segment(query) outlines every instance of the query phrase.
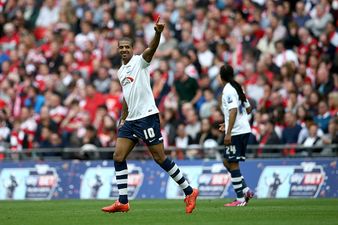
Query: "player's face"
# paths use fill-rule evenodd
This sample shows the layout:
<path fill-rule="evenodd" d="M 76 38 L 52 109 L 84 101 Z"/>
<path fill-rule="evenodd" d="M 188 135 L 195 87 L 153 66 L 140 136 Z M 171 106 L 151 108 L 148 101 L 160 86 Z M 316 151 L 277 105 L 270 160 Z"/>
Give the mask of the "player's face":
<path fill-rule="evenodd" d="M 133 54 L 133 49 L 131 43 L 128 41 L 120 41 L 118 47 L 119 52 L 122 58 L 122 59 L 125 63 L 129 61 Z"/>

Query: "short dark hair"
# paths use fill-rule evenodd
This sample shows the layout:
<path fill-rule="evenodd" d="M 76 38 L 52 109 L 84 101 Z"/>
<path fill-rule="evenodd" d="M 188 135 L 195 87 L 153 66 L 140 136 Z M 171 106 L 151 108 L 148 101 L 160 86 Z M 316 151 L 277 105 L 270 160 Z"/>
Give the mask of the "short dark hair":
<path fill-rule="evenodd" d="M 133 48 L 134 44 L 134 40 L 132 38 L 128 37 L 123 37 L 118 40 L 118 44 L 122 41 L 128 41 L 131 45 Z"/>

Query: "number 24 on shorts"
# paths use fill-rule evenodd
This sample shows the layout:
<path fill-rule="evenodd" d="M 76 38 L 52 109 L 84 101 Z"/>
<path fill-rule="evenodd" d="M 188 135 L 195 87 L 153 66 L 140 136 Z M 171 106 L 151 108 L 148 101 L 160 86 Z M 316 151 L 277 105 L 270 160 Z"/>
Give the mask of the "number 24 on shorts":
<path fill-rule="evenodd" d="M 226 154 L 228 155 L 232 155 L 236 154 L 236 149 L 235 145 L 229 145 L 231 146 L 227 146 L 226 149 Z"/>

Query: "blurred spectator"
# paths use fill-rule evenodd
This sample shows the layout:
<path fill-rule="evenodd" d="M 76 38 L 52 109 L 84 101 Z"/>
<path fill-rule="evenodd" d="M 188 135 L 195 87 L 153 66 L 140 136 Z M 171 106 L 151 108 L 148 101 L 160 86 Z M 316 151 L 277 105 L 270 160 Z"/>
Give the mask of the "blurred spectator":
<path fill-rule="evenodd" d="M 203 146 L 204 142 L 210 139 L 214 139 L 214 138 L 211 132 L 211 125 L 209 120 L 205 118 L 201 120 L 201 128 L 199 133 L 197 134 L 196 139 L 196 143 L 202 146 Z"/>
<path fill-rule="evenodd" d="M 185 102 L 190 102 L 193 104 L 195 104 L 201 96 L 202 95 L 201 91 L 198 86 L 196 79 L 189 77 L 184 71 L 184 64 L 180 62 L 177 62 L 176 67 L 176 71 L 175 75 L 176 79 L 174 83 L 175 89 L 178 95 L 181 104 Z"/>
<path fill-rule="evenodd" d="M 98 159 L 99 157 L 99 152 L 97 152 L 97 148 L 102 146 L 99 139 L 97 135 L 97 131 L 94 126 L 90 125 L 87 125 L 85 129 L 85 133 L 82 139 L 81 144 L 81 151 L 80 155 L 81 159 Z"/>
<path fill-rule="evenodd" d="M 306 147 L 310 147 L 321 146 L 322 144 L 322 138 L 317 135 L 318 133 L 318 126 L 314 123 L 313 123 L 309 125 L 309 133 L 308 137 L 303 140 L 301 144 Z M 316 152 L 321 151 L 321 148 L 317 149 L 313 149 L 312 152 Z M 306 155 L 309 153 L 305 152 Z"/>
<path fill-rule="evenodd" d="M 176 128 L 178 124 L 176 112 L 172 109 L 168 108 L 166 108 L 164 112 L 163 120 L 164 128 L 168 137 L 168 143 L 170 146 L 174 146 L 175 145 L 176 129 Z"/>
<path fill-rule="evenodd" d="M 94 80 L 93 82 L 95 86 L 97 91 L 101 93 L 108 93 L 111 84 L 111 80 L 109 76 L 107 68 L 101 67 L 98 70 L 97 76 Z"/>
<path fill-rule="evenodd" d="M 202 68 L 202 71 L 207 69 L 212 66 L 213 61 L 214 57 L 214 54 L 209 50 L 206 42 L 201 40 L 197 45 L 197 55 L 198 59 L 201 64 Z"/>
<path fill-rule="evenodd" d="M 324 95 L 322 96 L 327 96 L 331 91 L 332 93 L 334 86 L 333 77 L 329 75 L 328 67 L 324 64 L 326 63 L 321 63 L 319 66 L 316 76 L 316 87 L 320 94 Z"/>
<path fill-rule="evenodd" d="M 113 79 L 110 85 L 110 89 L 109 92 L 106 96 L 105 103 L 106 105 L 110 116 L 116 120 L 118 120 L 122 109 L 122 92 L 121 87 L 118 81 Z"/>
<path fill-rule="evenodd" d="M 336 117 L 330 120 L 328 128 L 328 133 L 323 136 L 322 137 L 322 141 L 324 145 L 327 145 L 338 144 L 338 118 Z M 332 153 L 333 148 L 324 148 L 322 152 L 323 155 L 330 155 L 330 153 Z"/>
<path fill-rule="evenodd" d="M 163 103 L 164 98 L 170 91 L 170 87 L 167 82 L 167 78 L 168 78 L 166 74 L 164 75 L 162 74 L 160 70 L 155 70 L 152 75 L 153 80 L 152 85 L 153 94 L 154 96 L 156 105 L 160 107 Z"/>
<path fill-rule="evenodd" d="M 62 131 L 62 135 L 63 143 L 67 146 L 72 146 L 71 140 L 74 139 L 75 134 L 76 136 L 76 132 L 82 125 L 83 116 L 83 112 L 81 109 L 79 105 L 79 101 L 75 100 L 73 100 L 69 107 L 69 110 L 66 116 L 60 125 L 60 127 Z"/>
<path fill-rule="evenodd" d="M 318 114 L 319 115 L 315 116 L 314 120 L 323 131 L 325 133 L 329 132 L 328 131 L 328 128 L 329 122 L 331 119 L 331 117 L 330 112 L 329 112 L 327 103 L 324 101 L 320 101 L 318 105 Z"/>
<path fill-rule="evenodd" d="M 43 106 L 41 109 L 40 114 L 36 121 L 37 121 L 37 127 L 35 135 L 35 147 L 38 147 L 41 139 L 45 139 L 42 136 L 42 129 L 44 128 L 48 128 L 50 132 L 58 132 L 58 125 L 55 121 L 51 119 L 51 117 L 49 113 L 49 110 L 47 106 Z"/>
<path fill-rule="evenodd" d="M 161 38 L 161 42 L 155 54 L 155 57 L 164 58 L 166 59 L 167 58 L 172 54 L 172 50 L 176 48 L 177 48 L 178 42 L 173 36 L 173 35 L 170 29 L 164 29 L 162 35 L 163 33 L 163 37 Z"/>
<path fill-rule="evenodd" d="M 56 1 L 54 0 L 46 0 L 44 3 L 44 4 L 40 10 L 39 13 L 38 17 L 36 21 L 36 26 L 45 28 L 49 27 L 53 25 L 58 21 L 59 17 L 59 8 L 56 4 Z"/>
<path fill-rule="evenodd" d="M 285 128 L 283 129 L 282 136 L 282 142 L 285 144 L 296 144 L 298 139 L 299 134 L 302 128 L 301 127 L 298 123 L 297 125 L 296 119 L 294 114 L 290 112 L 286 112 L 284 117 L 285 123 Z"/>
<path fill-rule="evenodd" d="M 281 141 L 274 128 L 274 124 L 272 120 L 267 116 L 267 117 L 261 120 L 258 128 L 259 128 L 260 137 L 258 141 L 258 143 L 260 146 L 271 145 L 276 145 L 281 144 Z M 257 154 L 258 156 L 262 155 L 263 152 L 275 153 L 279 153 L 280 151 L 280 149 L 266 149 L 258 148 L 257 150 Z"/>
<path fill-rule="evenodd" d="M 194 144 L 193 138 L 186 133 L 186 128 L 184 124 L 182 123 L 180 124 L 178 124 L 176 131 L 177 137 L 176 135 L 175 142 L 175 147 L 177 148 L 177 152 L 173 154 L 177 154 L 175 156 L 179 159 L 185 156 L 181 155 L 183 154 L 182 150 L 184 150 L 188 148 L 190 144 L 191 145 Z"/>
<path fill-rule="evenodd" d="M 49 105 L 50 109 L 49 114 L 51 118 L 55 123 L 59 125 L 66 116 L 68 109 L 62 105 L 62 103 L 61 96 L 57 93 L 52 93 L 47 103 Z"/>
<path fill-rule="evenodd" d="M 334 91 L 336 92 L 331 92 L 329 95 L 328 100 L 328 104 L 331 116 L 338 116 L 338 91 Z"/>
<path fill-rule="evenodd" d="M 306 22 L 312 18 L 306 13 L 305 9 L 305 5 L 303 1 L 298 1 L 296 4 L 296 9 L 293 16 L 294 21 L 296 22 L 299 27 L 304 27 Z"/>
<path fill-rule="evenodd" d="M 313 118 L 310 116 L 305 116 L 304 121 L 304 125 L 301 127 L 303 127 L 299 134 L 297 143 L 300 144 L 304 143 L 305 139 L 309 137 L 309 134 L 310 126 L 315 123 L 314 122 Z M 325 134 L 324 133 L 320 128 L 316 128 L 317 132 L 316 136 L 321 137 Z"/>
<path fill-rule="evenodd" d="M 195 112 L 196 111 L 192 109 L 188 111 L 186 115 L 186 125 L 185 130 L 188 135 L 195 141 L 196 138 L 198 133 L 200 132 L 201 128 L 201 122 L 199 121 L 197 113 Z"/>
<path fill-rule="evenodd" d="M 199 117 L 200 115 L 201 119 L 208 118 L 211 116 L 212 110 L 213 108 L 217 107 L 218 103 L 216 99 L 215 100 L 214 95 L 211 89 L 205 89 L 203 92 L 204 101 L 201 105 L 199 113 Z"/>
<path fill-rule="evenodd" d="M 290 50 L 291 49 L 286 50 L 284 45 L 283 41 L 279 40 L 280 41 L 275 42 L 275 46 L 277 55 L 276 56 L 274 61 L 277 66 L 280 67 L 285 63 L 291 61 L 295 63 L 295 65 L 298 65 L 298 61 L 297 56 L 294 51 Z"/>
<path fill-rule="evenodd" d="M 3 153 L 6 148 L 7 150 L 9 146 L 11 130 L 6 123 L 6 122 L 1 114 L 0 119 L 0 160 L 3 160 L 5 158 L 5 154 Z M 3 112 L 0 113 L 3 114 Z"/>
<path fill-rule="evenodd" d="M 274 42 L 282 40 L 286 37 L 287 33 L 286 27 L 284 26 L 278 18 L 277 15 L 272 15 L 270 18 L 270 25 L 272 29 L 273 35 L 272 39 Z"/>
<path fill-rule="evenodd" d="M 23 131 L 24 136 L 25 134 L 25 139 L 26 141 L 24 145 L 25 148 L 33 148 L 33 143 L 37 128 L 37 124 L 33 116 L 33 112 L 32 108 L 24 107 L 21 110 L 20 119 L 21 123 L 20 126 L 20 130 Z"/>
<path fill-rule="evenodd" d="M 99 106 L 105 104 L 105 99 L 103 95 L 101 93 L 97 92 L 95 86 L 92 84 L 88 84 L 86 87 L 86 96 L 84 108 L 89 114 L 91 118 L 92 122 L 95 119 L 96 111 Z"/>
<path fill-rule="evenodd" d="M 45 97 L 39 93 L 39 89 L 33 86 L 29 86 L 27 92 L 27 96 L 25 100 L 24 105 L 27 107 L 32 107 L 34 110 L 34 112 L 39 114 L 41 110 L 41 107 L 44 105 L 45 101 Z"/>
<path fill-rule="evenodd" d="M 271 54 L 275 54 L 276 51 L 275 46 L 275 41 L 273 41 L 273 32 L 272 28 L 268 27 L 265 31 L 265 35 L 260 39 L 257 45 L 257 49 L 261 51 L 262 53 L 266 53 L 267 52 Z"/>
<path fill-rule="evenodd" d="M 18 33 L 17 33 L 14 25 L 12 24 L 14 23 L 6 23 L 3 28 L 5 35 L 1 37 L 0 38 L 1 50 L 8 54 L 9 52 L 14 50 L 19 43 L 20 41 L 20 37 Z"/>
<path fill-rule="evenodd" d="M 321 33 L 325 31 L 326 26 L 329 22 L 333 20 L 333 18 L 331 14 L 330 13 L 326 13 L 325 10 L 324 6 L 322 4 L 318 4 L 315 8 L 316 10 L 316 14 L 313 19 L 308 20 L 305 24 L 306 27 L 309 28 L 316 37 L 319 37 Z"/>
<path fill-rule="evenodd" d="M 95 35 L 92 31 L 91 26 L 92 25 L 87 22 L 82 22 L 81 25 L 81 33 L 77 34 L 75 37 L 75 42 L 76 46 L 80 48 L 81 50 L 85 50 L 86 44 L 86 42 L 92 41 L 93 43 L 96 40 Z"/>

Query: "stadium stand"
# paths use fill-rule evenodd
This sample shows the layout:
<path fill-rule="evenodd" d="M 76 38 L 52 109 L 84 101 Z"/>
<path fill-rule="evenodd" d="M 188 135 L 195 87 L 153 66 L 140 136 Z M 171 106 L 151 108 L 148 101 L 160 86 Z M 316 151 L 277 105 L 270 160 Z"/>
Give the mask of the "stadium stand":
<path fill-rule="evenodd" d="M 135 54 L 140 54 L 152 37 L 154 20 L 159 14 L 167 26 L 151 66 L 152 82 L 155 99 L 160 109 L 165 147 L 174 147 L 171 156 L 178 158 L 201 158 L 201 152 L 195 149 L 221 147 L 223 139 L 217 125 L 223 121 L 221 112 L 217 105 L 222 89 L 217 77 L 221 64 L 230 63 L 236 71 L 236 79 L 243 87 L 254 108 L 251 120 L 253 135 L 249 141 L 256 157 L 266 153 L 277 153 L 283 156 L 291 156 L 310 148 L 319 155 L 331 155 L 336 149 L 328 147 L 338 143 L 338 31 L 338 1 L 320 0 L 279 1 L 275 0 L 175 0 L 140 1 L 80 0 L 1 0 L 0 8 L 0 159 L 30 157 L 32 151 L 45 157 L 50 156 L 60 157 L 62 150 L 64 158 L 111 158 L 111 153 L 86 154 L 100 147 L 115 147 L 116 129 L 121 109 L 121 90 L 117 78 L 117 70 L 122 62 L 116 48 L 117 42 L 123 35 L 135 39 Z M 68 148 L 82 149 L 74 153 L 66 152 Z M 35 152 L 38 148 L 50 150 L 44 153 Z M 273 148 L 263 147 L 270 144 L 279 144 Z M 25 152 L 25 157 L 17 155 L 18 152 Z M 204 150 L 203 158 L 210 153 Z M 181 150 L 189 147 L 189 152 Z M 147 157 L 145 153 L 137 157 Z"/>

